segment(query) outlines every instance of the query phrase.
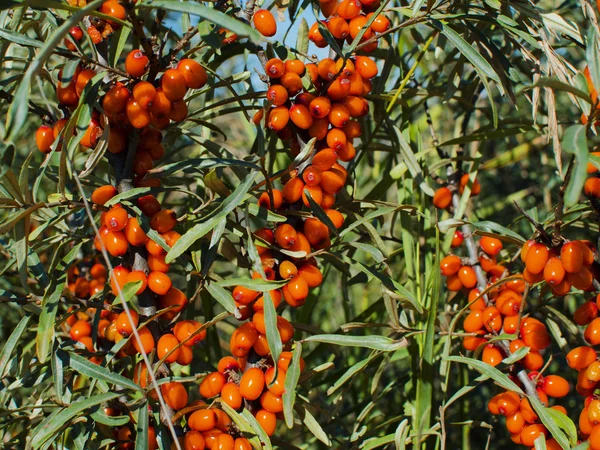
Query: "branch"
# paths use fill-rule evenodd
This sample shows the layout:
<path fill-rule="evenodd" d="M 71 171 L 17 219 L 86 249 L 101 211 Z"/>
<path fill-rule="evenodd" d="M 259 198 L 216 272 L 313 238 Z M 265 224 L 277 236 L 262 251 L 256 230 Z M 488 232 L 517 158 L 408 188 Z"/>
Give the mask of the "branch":
<path fill-rule="evenodd" d="M 564 179 L 559 189 L 558 196 L 558 201 L 554 211 L 555 213 L 555 220 L 553 236 L 553 246 L 559 246 L 562 240 L 561 237 L 561 228 L 563 223 L 562 219 L 564 214 L 564 197 L 566 189 L 571 177 L 574 164 L 574 156 L 572 156 Z"/>
<path fill-rule="evenodd" d="M 29 101 L 29 107 L 30 111 L 40 116 L 43 122 L 48 123 L 55 123 L 57 119 L 50 111 L 43 108 L 39 106 L 31 101 Z M 12 103 L 14 99 L 13 95 L 3 90 L 0 90 L 0 97 Z"/>

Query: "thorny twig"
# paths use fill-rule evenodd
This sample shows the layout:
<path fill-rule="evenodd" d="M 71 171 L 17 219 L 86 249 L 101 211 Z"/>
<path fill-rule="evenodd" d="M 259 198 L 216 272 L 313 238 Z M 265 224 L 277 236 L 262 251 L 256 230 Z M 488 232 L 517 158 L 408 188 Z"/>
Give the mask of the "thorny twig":
<path fill-rule="evenodd" d="M 558 196 L 558 201 L 554 211 L 555 213 L 555 219 L 553 237 L 552 242 L 554 246 L 559 246 L 562 240 L 561 233 L 561 228 L 563 223 L 562 219 L 564 214 L 564 197 L 566 189 L 571 177 L 574 164 L 574 156 L 570 159 L 569 165 L 562 184 L 559 189 Z"/>

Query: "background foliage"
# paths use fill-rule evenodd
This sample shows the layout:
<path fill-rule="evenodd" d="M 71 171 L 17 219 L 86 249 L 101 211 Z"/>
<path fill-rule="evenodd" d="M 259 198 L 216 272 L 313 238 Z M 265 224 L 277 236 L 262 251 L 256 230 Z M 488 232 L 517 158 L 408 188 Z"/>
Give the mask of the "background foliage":
<path fill-rule="evenodd" d="M 508 262 L 534 230 L 515 207 L 515 202 L 541 223 L 553 220 L 553 209 L 571 154 L 576 154 L 574 174 L 588 163 L 588 153 L 566 129 L 591 109 L 582 70 L 587 61 L 599 78 L 597 8 L 587 1 L 543 2 L 489 0 L 474 2 L 416 0 L 412 3 L 389 1 L 383 6 L 394 30 L 383 37 L 375 54 L 379 67 L 356 159 L 349 164 L 351 183 L 337 201 L 347 220 L 330 249 L 319 256 L 326 279 L 302 308 L 284 313 L 295 325 L 309 371 L 301 375 L 295 407 L 308 410 L 315 419 L 297 413 L 294 429 L 280 428 L 272 442 L 281 448 L 406 448 L 415 448 L 421 438 L 427 448 L 500 449 L 514 446 L 485 407 L 495 388 L 464 364 L 448 362 L 448 356 L 465 354 L 449 325 L 466 303 L 443 289 L 438 268 L 462 211 L 475 230 L 500 236 L 506 246 L 501 258 Z M 71 148 L 47 158 L 35 149 L 32 136 L 42 121 L 27 104 L 42 105 L 57 116 L 59 110 L 54 93 L 59 69 L 71 71 L 80 59 L 64 51 L 63 39 L 69 28 L 87 14 L 97 15 L 98 0 L 81 9 L 53 0 L 12 1 L 3 3 L 0 15 L 0 126 L 0 309 L 0 448 L 38 447 L 45 432 L 57 448 L 98 448 L 101 442 L 87 442 L 102 425 L 94 407 L 119 395 L 140 403 L 141 393 L 122 382 L 117 395 L 112 378 L 125 368 L 118 362 L 99 370 L 75 358 L 76 347 L 60 326 L 72 299 L 62 293 L 64 268 L 90 251 L 93 231 L 83 208 L 68 205 L 114 179 L 102 145 L 90 153 Z M 187 52 L 200 60 L 211 74 L 209 84 L 192 98 L 188 121 L 168 129 L 163 143 L 168 153 L 154 173 L 162 179 L 159 199 L 177 211 L 185 231 L 202 222 L 251 173 L 257 182 L 289 166 L 290 159 L 281 142 L 247 120 L 263 105 L 265 87 L 253 69 L 261 67 L 255 53 L 261 36 L 224 14 L 211 16 L 212 4 L 165 0 L 139 2 L 135 10 L 168 50 L 191 25 L 200 31 Z M 247 223 L 253 227 L 265 222 L 253 205 L 256 189 L 227 214 L 217 252 L 204 235 L 173 263 L 174 278 L 194 300 L 185 316 L 208 322 L 225 310 L 206 287 L 220 280 L 248 277 L 249 255 L 240 251 Z M 581 339 L 566 318 L 571 316 L 583 294 L 555 298 L 538 289 L 528 307 L 545 319 L 556 340 L 551 369 L 574 382 L 577 375 L 566 367 L 564 353 Z M 274 2 L 283 19 L 277 37 L 266 47 L 268 56 L 324 53 L 309 43 L 302 22 L 318 11 L 309 1 Z M 432 208 L 432 192 L 454 170 L 476 175 L 483 187 L 481 195 L 452 214 Z M 229 317 L 211 327 L 190 368 L 176 376 L 193 376 L 211 371 L 219 358 L 227 353 L 228 339 L 238 321 Z M 584 179 L 574 176 L 567 190 L 567 237 L 595 239 L 598 227 L 597 215 L 579 196 Z M 109 39 L 109 66 L 122 67 L 124 57 L 131 48 L 131 26 L 124 26 Z M 103 87 L 100 76 L 80 106 L 80 122 L 72 122 L 78 133 Z M 237 43 L 221 47 L 217 27 L 224 26 L 242 37 Z M 580 399 L 575 396 L 563 402 L 576 424 Z M 338 335 L 335 343 L 309 342 L 308 337 L 323 334 Z M 95 48 L 86 41 L 80 58 L 98 59 Z M 166 12 L 166 21 L 153 24 L 158 11 Z M 48 314 L 48 299 L 54 299 L 55 310 Z"/>

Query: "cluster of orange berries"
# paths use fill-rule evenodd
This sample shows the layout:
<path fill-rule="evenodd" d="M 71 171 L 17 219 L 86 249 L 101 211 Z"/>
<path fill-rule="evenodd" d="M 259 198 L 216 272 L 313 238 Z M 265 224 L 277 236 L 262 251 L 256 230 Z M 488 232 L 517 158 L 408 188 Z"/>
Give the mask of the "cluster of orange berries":
<path fill-rule="evenodd" d="M 532 284 L 544 281 L 550 286 L 554 295 L 559 296 L 567 295 L 572 286 L 584 291 L 592 288 L 593 282 L 597 275 L 597 268 L 594 263 L 596 250 L 590 241 L 575 240 L 564 243 L 559 249 L 549 248 L 545 245 L 529 239 L 523 246 L 521 252 L 521 259 L 525 266 L 523 277 L 527 282 Z"/>
<path fill-rule="evenodd" d="M 329 0 L 320 2 L 320 9 L 326 20 L 322 21 L 322 26 L 326 27 L 333 37 L 341 43 L 345 40 L 350 44 L 361 32 L 365 33 L 361 36 L 360 44 L 373 38 L 378 33 L 383 33 L 389 29 L 391 25 L 389 19 L 382 14 L 377 15 L 368 27 L 365 27 L 380 5 L 380 0 L 375 0 Z M 310 28 L 308 37 L 318 48 L 323 48 L 328 45 L 319 28 L 318 21 Z M 370 53 L 377 49 L 379 40 L 375 40 L 361 47 L 362 51 Z"/>
<path fill-rule="evenodd" d="M 112 33 L 120 28 L 120 24 L 114 20 L 101 18 L 94 16 L 88 16 L 89 24 L 87 28 L 87 32 L 93 44 L 97 45 L 110 36 Z M 125 20 L 127 16 L 126 8 L 117 0 L 108 0 L 101 5 L 98 11 L 108 16 L 121 20 Z M 70 31 L 71 37 L 77 42 L 81 40 L 83 36 L 83 32 L 80 27 L 73 27 Z M 74 7 L 81 7 L 86 6 L 88 0 L 67 0 L 68 4 Z M 65 45 L 70 51 L 75 51 L 76 47 L 69 38 L 65 38 Z"/>
<path fill-rule="evenodd" d="M 488 410 L 495 415 L 505 416 L 505 425 L 510 434 L 512 442 L 533 448 L 535 440 L 541 435 L 547 437 L 549 433 L 545 426 L 541 424 L 538 416 L 526 396 L 522 398 L 513 391 L 505 391 L 493 397 L 488 403 Z M 564 378 L 554 375 L 543 376 L 537 372 L 531 372 L 528 377 L 537 384 L 536 392 L 539 399 L 544 405 L 548 405 L 548 397 L 562 397 L 568 393 L 569 388 L 568 384 Z M 554 438 L 546 439 L 546 449 L 551 450 L 558 450 L 562 448 Z M 560 405 L 554 405 L 550 407 L 566 415 L 566 409 Z"/>
<path fill-rule="evenodd" d="M 436 208 L 443 209 L 448 209 L 452 205 L 453 189 L 453 185 L 447 185 L 439 188 L 434 192 L 433 203 Z M 469 175 L 467 174 L 462 175 L 458 184 L 458 193 L 463 194 L 465 188 L 469 182 Z M 481 185 L 476 179 L 471 186 L 471 196 L 477 196 L 481 190 Z"/>

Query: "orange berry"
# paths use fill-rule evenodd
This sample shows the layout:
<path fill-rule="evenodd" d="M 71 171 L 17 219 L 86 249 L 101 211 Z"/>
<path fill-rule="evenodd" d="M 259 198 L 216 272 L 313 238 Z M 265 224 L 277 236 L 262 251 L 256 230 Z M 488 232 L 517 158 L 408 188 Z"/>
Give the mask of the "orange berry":
<path fill-rule="evenodd" d="M 242 397 L 239 386 L 232 382 L 227 382 L 223 387 L 221 391 L 221 400 L 225 402 L 229 406 L 234 409 L 239 409 L 242 405 Z"/>
<path fill-rule="evenodd" d="M 146 72 L 149 60 L 140 49 L 133 50 L 127 55 L 125 63 L 125 68 L 128 74 L 135 77 L 141 77 Z"/>
<path fill-rule="evenodd" d="M 205 450 L 205 441 L 203 436 L 200 432 L 195 430 L 191 430 L 186 433 L 184 437 L 184 450 Z"/>
<path fill-rule="evenodd" d="M 356 70 L 360 75 L 364 79 L 368 80 L 376 76 L 378 72 L 377 66 L 373 60 L 369 57 L 363 56 L 356 56 L 355 66 Z"/>
<path fill-rule="evenodd" d="M 132 338 L 132 342 L 135 349 L 138 353 L 142 353 L 142 349 L 145 354 L 149 354 L 153 350 L 155 346 L 155 342 L 152 333 L 148 328 L 144 326 L 138 330 L 138 332 L 140 343 L 138 343 L 138 339 L 134 337 Z"/>
<path fill-rule="evenodd" d="M 463 286 L 470 289 L 477 285 L 477 280 L 475 272 L 473 268 L 469 266 L 462 266 L 457 273 L 459 279 Z"/>
<path fill-rule="evenodd" d="M 580 370 L 586 368 L 595 361 L 596 361 L 597 357 L 596 351 L 593 348 L 585 346 L 581 346 L 571 350 L 566 357 L 568 365 L 572 368 L 576 370 Z"/>
<path fill-rule="evenodd" d="M 451 276 L 457 274 L 462 265 L 461 259 L 457 256 L 453 255 L 448 255 L 441 260 L 440 265 L 441 271 L 444 276 Z"/>
<path fill-rule="evenodd" d="M 299 75 L 293 72 L 287 71 L 280 77 L 280 82 L 282 86 L 284 86 L 287 90 L 289 95 L 293 96 L 297 94 L 302 91 L 303 87 L 302 81 Z"/>
<path fill-rule="evenodd" d="M 143 282 L 142 283 L 140 287 L 136 292 L 136 295 L 143 293 L 147 286 L 147 278 L 146 273 L 140 270 L 136 270 L 129 273 L 126 278 L 126 283 L 133 283 L 139 281 Z"/>
<path fill-rule="evenodd" d="M 297 238 L 297 234 L 295 229 L 291 225 L 287 224 L 281 224 L 276 228 L 275 233 L 275 239 L 278 245 L 285 249 L 289 249 L 291 247 L 295 244 Z"/>
<path fill-rule="evenodd" d="M 483 350 L 482 357 L 482 361 L 490 365 L 495 366 L 499 365 L 503 359 L 503 355 L 501 350 L 492 344 L 488 344 Z"/>
<path fill-rule="evenodd" d="M 43 125 L 37 129 L 35 138 L 37 147 L 40 152 L 45 153 L 49 153 L 51 150 L 51 146 L 54 141 L 53 129 L 49 126 Z"/>
<path fill-rule="evenodd" d="M 343 0 L 338 6 L 337 13 L 340 17 L 347 20 L 351 20 L 359 15 L 362 9 L 362 3 L 358 0 Z"/>
<path fill-rule="evenodd" d="M 350 114 L 347 108 L 343 104 L 339 103 L 333 103 L 330 111 L 328 115 L 328 118 L 330 122 L 334 127 L 341 128 L 350 120 Z"/>
<path fill-rule="evenodd" d="M 148 274 L 148 288 L 158 295 L 166 295 L 172 286 L 172 282 L 168 275 L 162 272 L 154 271 Z"/>
<path fill-rule="evenodd" d="M 565 270 L 562 263 L 560 258 L 556 257 L 550 257 L 547 261 L 543 271 L 545 281 L 551 285 L 556 285 L 560 284 L 563 280 L 565 276 Z"/>
<path fill-rule="evenodd" d="M 201 409 L 192 413 L 188 420 L 188 426 L 193 430 L 203 432 L 213 429 L 217 423 L 217 418 L 215 412 L 211 409 Z"/>
<path fill-rule="evenodd" d="M 307 130 L 313 123 L 313 119 L 307 107 L 299 104 L 295 104 L 289 109 L 289 114 L 290 118 L 295 125 L 299 128 Z"/>
<path fill-rule="evenodd" d="M 600 178 L 592 177 L 586 180 L 584 184 L 584 192 L 586 196 L 594 198 L 600 198 Z"/>
<path fill-rule="evenodd" d="M 433 205 L 437 208 L 441 209 L 445 209 L 451 205 L 452 199 L 452 193 L 449 188 L 445 187 L 440 187 L 442 188 L 437 189 L 434 195 L 433 200 Z"/>
<path fill-rule="evenodd" d="M 285 65 L 280 59 L 276 58 L 271 58 L 273 59 L 268 60 L 265 66 L 265 71 L 267 75 L 271 78 L 280 78 L 285 72 Z"/>
<path fill-rule="evenodd" d="M 167 232 L 173 229 L 177 223 L 176 216 L 173 210 L 165 209 L 158 212 L 152 216 L 150 223 L 150 227 L 158 232 L 162 234 Z"/>
<path fill-rule="evenodd" d="M 79 342 L 82 338 L 91 336 L 92 328 L 89 322 L 84 320 L 77 320 L 71 327 L 69 333 L 72 339 Z"/>
<path fill-rule="evenodd" d="M 157 355 L 159 359 L 163 359 L 168 353 L 169 355 L 164 361 L 168 363 L 173 363 L 177 361 L 180 353 L 180 349 L 178 348 L 179 342 L 176 337 L 172 334 L 164 334 L 159 340 L 157 346 Z"/>
<path fill-rule="evenodd" d="M 177 70 L 181 72 L 184 77 L 187 88 L 194 89 L 200 89 L 206 84 L 207 80 L 207 75 L 205 69 L 195 60 L 186 58 L 179 61 L 177 66 Z"/>
<path fill-rule="evenodd" d="M 122 256 L 127 252 L 128 248 L 128 243 L 124 233 L 121 231 L 117 231 L 113 232 L 107 229 L 106 235 L 104 239 L 104 243 L 107 251 L 113 256 L 117 257 Z"/>
<path fill-rule="evenodd" d="M 181 71 L 174 69 L 167 69 L 164 73 L 161 79 L 161 87 L 164 94 L 169 101 L 175 102 L 183 99 L 187 91 L 186 79 Z"/>
<path fill-rule="evenodd" d="M 271 437 L 275 431 L 277 423 L 276 415 L 273 413 L 264 409 L 260 409 L 262 410 L 257 411 L 255 415 L 257 421 L 261 426 L 267 435 Z"/>
<path fill-rule="evenodd" d="M 206 330 L 198 331 L 202 328 L 202 324 L 200 322 L 193 320 L 185 320 L 177 323 L 173 329 L 173 333 L 180 342 L 189 347 L 193 346 L 205 339 L 206 335 Z"/>
<path fill-rule="evenodd" d="M 525 262 L 526 268 L 528 272 L 535 275 L 540 273 L 543 271 L 549 256 L 548 250 L 546 246 L 538 243 L 534 243 L 528 250 L 526 256 Z"/>
<path fill-rule="evenodd" d="M 258 368 L 250 368 L 242 376 L 239 385 L 240 394 L 244 399 L 252 401 L 259 398 L 265 386 L 265 376 L 263 371 Z"/>
<path fill-rule="evenodd" d="M 270 11 L 263 9 L 256 11 L 253 17 L 253 21 L 254 25 L 258 32 L 267 37 L 271 37 L 275 35 L 277 30 L 277 25 L 274 17 Z"/>
<path fill-rule="evenodd" d="M 547 435 L 547 430 L 543 425 L 539 424 L 533 424 L 525 427 L 521 432 L 520 437 L 522 445 L 528 446 L 530 447 L 534 445 L 534 441 L 542 434 Z"/>
<path fill-rule="evenodd" d="M 549 375 L 545 376 L 541 385 L 542 390 L 550 397 L 563 397 L 567 395 L 569 391 L 569 383 L 563 378 L 557 375 Z"/>
<path fill-rule="evenodd" d="M 260 397 L 260 401 L 262 408 L 272 413 L 279 413 L 283 411 L 283 405 L 282 398 L 273 394 L 273 393 L 269 391 L 265 391 Z"/>
<path fill-rule="evenodd" d="M 209 374 L 204 378 L 199 387 L 200 395 L 206 398 L 211 398 L 216 396 L 220 394 L 222 389 L 226 382 L 224 375 L 219 371 L 217 372 L 213 372 Z"/>
<path fill-rule="evenodd" d="M 266 96 L 267 100 L 271 102 L 275 106 L 281 106 L 285 104 L 288 100 L 289 96 L 287 89 L 281 85 L 273 85 L 269 87 Z"/>
<path fill-rule="evenodd" d="M 290 114 L 288 108 L 284 106 L 279 106 L 270 110 L 268 118 L 268 128 L 276 132 L 282 130 L 288 123 L 290 118 Z"/>
<path fill-rule="evenodd" d="M 150 123 L 150 113 L 145 109 L 141 107 L 137 101 L 131 96 L 127 102 L 126 109 L 127 117 L 131 125 L 135 128 L 141 129 L 147 127 Z"/>
<path fill-rule="evenodd" d="M 597 318 L 599 310 L 596 301 L 587 301 L 578 308 L 575 312 L 573 316 L 574 322 L 578 325 L 583 326 L 587 325 Z"/>

